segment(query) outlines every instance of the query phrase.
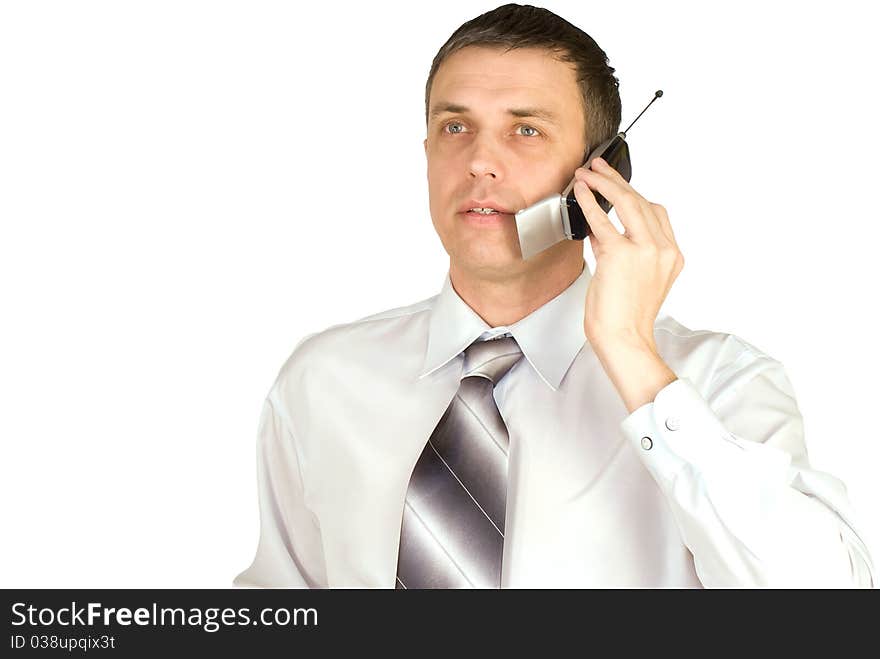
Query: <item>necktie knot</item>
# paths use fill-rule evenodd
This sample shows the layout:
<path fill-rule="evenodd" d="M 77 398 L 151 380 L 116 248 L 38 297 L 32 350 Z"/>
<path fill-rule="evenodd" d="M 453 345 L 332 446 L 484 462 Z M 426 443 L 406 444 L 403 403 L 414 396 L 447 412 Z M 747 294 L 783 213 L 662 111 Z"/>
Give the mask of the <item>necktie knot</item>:
<path fill-rule="evenodd" d="M 515 339 L 511 337 L 481 341 L 475 341 L 464 351 L 465 359 L 462 379 L 471 376 L 483 377 L 491 381 L 493 385 L 497 384 L 516 363 L 522 358 L 523 354 Z"/>

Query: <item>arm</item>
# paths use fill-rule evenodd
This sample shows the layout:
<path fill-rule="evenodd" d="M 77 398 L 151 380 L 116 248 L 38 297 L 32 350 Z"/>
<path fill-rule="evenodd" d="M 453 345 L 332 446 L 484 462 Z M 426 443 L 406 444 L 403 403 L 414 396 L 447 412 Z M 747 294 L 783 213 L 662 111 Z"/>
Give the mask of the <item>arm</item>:
<path fill-rule="evenodd" d="M 668 500 L 684 543 L 693 554 L 696 571 L 703 585 L 711 587 L 872 587 L 872 564 L 868 551 L 853 527 L 853 516 L 843 483 L 832 476 L 811 469 L 807 462 L 802 420 L 790 383 L 780 362 L 745 351 L 732 367 L 716 374 L 704 397 L 687 378 L 664 383 L 670 370 L 657 356 L 652 369 L 650 355 L 623 357 L 623 362 L 642 363 L 642 371 L 605 368 L 617 378 L 616 385 L 632 413 L 621 423 L 621 429 Z M 632 412 L 630 406 L 643 394 L 651 398 Z M 654 382 L 661 386 L 654 396 L 644 389 Z M 623 376 L 623 372 L 636 373 L 638 377 Z"/>
<path fill-rule="evenodd" d="M 661 306 L 684 264 L 665 208 L 640 196 L 624 178 L 599 157 L 587 168 L 576 169 L 575 195 L 591 226 L 590 243 L 597 261 L 585 303 L 584 332 L 631 414 L 620 425 L 668 501 L 685 544 L 693 554 L 697 575 L 706 586 L 869 586 L 873 583 L 869 553 L 855 531 L 842 482 L 809 468 L 803 438 L 803 425 L 792 390 L 780 363 L 745 349 L 730 367 L 720 369 L 702 393 L 672 372 L 659 356 L 654 344 L 654 323 Z M 614 205 L 625 231 L 621 236 L 594 198 L 594 188 Z"/>
<path fill-rule="evenodd" d="M 258 492 L 261 526 L 258 548 L 251 566 L 235 578 L 233 586 L 324 588 L 327 583 L 319 526 L 306 504 L 304 485 L 294 436 L 273 388 L 264 403 L 260 419 L 257 442 L 257 470 Z"/>

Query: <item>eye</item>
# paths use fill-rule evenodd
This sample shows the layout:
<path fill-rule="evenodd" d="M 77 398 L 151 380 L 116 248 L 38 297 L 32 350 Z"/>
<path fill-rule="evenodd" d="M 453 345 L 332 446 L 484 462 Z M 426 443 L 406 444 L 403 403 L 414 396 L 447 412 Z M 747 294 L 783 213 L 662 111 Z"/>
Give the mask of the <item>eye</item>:
<path fill-rule="evenodd" d="M 526 134 L 523 136 L 530 137 L 535 137 L 541 134 L 538 131 L 530 126 L 526 125 L 522 125 L 518 127 L 528 131 L 532 131 L 534 132 L 530 134 Z"/>
<path fill-rule="evenodd" d="M 453 134 L 457 134 L 461 133 L 463 129 L 463 125 L 458 122 L 450 122 L 443 127 L 444 131 Z M 453 128 L 457 126 L 461 128 L 461 130 L 445 130 L 448 128 Z"/>

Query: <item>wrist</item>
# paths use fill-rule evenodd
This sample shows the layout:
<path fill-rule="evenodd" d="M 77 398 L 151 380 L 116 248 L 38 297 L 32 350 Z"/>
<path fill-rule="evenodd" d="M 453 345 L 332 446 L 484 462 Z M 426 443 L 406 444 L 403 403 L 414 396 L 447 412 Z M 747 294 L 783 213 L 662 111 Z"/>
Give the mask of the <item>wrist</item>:
<path fill-rule="evenodd" d="M 652 401 L 661 389 L 677 379 L 676 375 L 661 358 L 654 343 L 634 334 L 625 333 L 606 336 L 590 343 L 603 368 L 620 395 L 623 402 L 629 413 Z"/>
<path fill-rule="evenodd" d="M 618 352 L 622 350 L 644 352 L 659 356 L 656 347 L 653 335 L 648 337 L 634 330 L 623 330 L 621 331 L 595 333 L 587 336 L 588 341 L 596 352 Z"/>

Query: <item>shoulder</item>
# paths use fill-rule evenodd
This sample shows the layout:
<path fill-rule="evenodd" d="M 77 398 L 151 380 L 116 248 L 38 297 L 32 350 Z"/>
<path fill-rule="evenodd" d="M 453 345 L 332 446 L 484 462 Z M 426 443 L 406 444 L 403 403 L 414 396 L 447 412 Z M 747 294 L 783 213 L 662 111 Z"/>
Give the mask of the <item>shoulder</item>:
<path fill-rule="evenodd" d="M 762 374 L 775 379 L 778 385 L 785 388 L 790 386 L 781 363 L 762 349 L 739 336 L 730 332 L 706 329 L 691 329 L 667 314 L 660 314 L 655 324 L 655 339 L 658 350 L 676 372 L 687 377 L 701 390 L 708 393 L 711 389 L 736 375 L 738 382 Z"/>
<path fill-rule="evenodd" d="M 753 358 L 759 358 L 772 359 L 768 354 L 759 348 L 737 335 L 726 331 L 706 329 L 692 329 L 686 326 L 671 316 L 664 314 L 660 314 L 655 324 L 655 335 L 658 339 L 662 336 L 666 336 L 668 341 L 683 343 L 694 349 L 704 346 L 727 350 L 732 353 L 744 353 Z"/>
<path fill-rule="evenodd" d="M 392 308 L 351 321 L 333 325 L 307 335 L 299 341 L 281 367 L 273 387 L 274 391 L 310 386 L 314 389 L 329 384 L 342 374 L 353 374 L 362 369 L 386 370 L 393 365 L 395 358 L 423 353 L 430 313 L 437 294 L 409 305 Z"/>

